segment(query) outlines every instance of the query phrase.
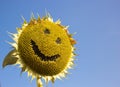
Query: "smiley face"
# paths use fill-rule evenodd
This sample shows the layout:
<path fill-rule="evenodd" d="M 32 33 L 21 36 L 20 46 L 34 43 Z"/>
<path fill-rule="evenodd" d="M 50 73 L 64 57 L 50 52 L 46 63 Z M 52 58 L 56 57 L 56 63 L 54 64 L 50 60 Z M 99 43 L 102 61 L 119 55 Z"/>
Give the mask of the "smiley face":
<path fill-rule="evenodd" d="M 68 35 L 63 27 L 52 22 L 47 20 L 43 20 L 39 21 L 35 20 L 35 21 L 29 23 L 23 30 L 19 37 L 18 42 L 18 51 L 20 56 L 22 60 L 27 67 L 28 65 L 30 69 L 35 72 L 43 76 L 51 76 L 56 75 L 63 71 L 66 67 L 68 63 L 70 60 L 72 52 L 72 47 L 69 36 Z"/>
<path fill-rule="evenodd" d="M 43 61 L 57 61 L 55 60 L 61 56 L 58 54 L 51 56 L 47 56 L 42 53 L 39 49 L 35 42 L 32 40 L 31 41 L 32 47 L 34 51 L 35 54 L 39 56 L 39 58 Z M 46 34 L 50 34 L 50 30 L 49 29 L 45 29 L 44 32 Z M 57 38 L 56 41 L 57 44 L 60 44 L 61 43 L 61 39 L 59 38 Z"/>
<path fill-rule="evenodd" d="M 56 59 L 60 57 L 60 55 L 58 54 L 54 55 L 49 57 L 50 56 L 46 56 L 42 53 L 41 52 L 38 48 L 38 47 L 34 41 L 32 39 L 31 41 L 32 47 L 34 51 L 35 54 L 38 55 L 42 62 L 43 61 L 55 61 Z"/>

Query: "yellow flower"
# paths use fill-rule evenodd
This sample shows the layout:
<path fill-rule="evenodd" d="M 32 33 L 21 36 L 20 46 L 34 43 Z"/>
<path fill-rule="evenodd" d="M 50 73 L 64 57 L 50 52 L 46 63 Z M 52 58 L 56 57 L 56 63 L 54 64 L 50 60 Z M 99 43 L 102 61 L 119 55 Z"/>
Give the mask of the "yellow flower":
<path fill-rule="evenodd" d="M 18 33 L 14 34 L 11 35 L 14 37 L 12 37 L 15 42 L 14 43 L 10 43 L 13 47 L 14 48 L 6 57 L 3 62 L 3 67 L 5 67 L 7 65 L 15 64 L 19 64 L 22 69 L 22 72 L 26 71 L 27 73 L 28 71 L 28 76 L 32 76 L 32 79 L 36 78 L 38 87 L 42 87 L 42 84 L 41 79 L 43 78 L 46 82 L 47 83 L 50 81 L 54 82 L 56 79 L 57 78 L 61 79 L 61 77 L 65 77 L 65 76 L 68 72 L 67 70 L 73 66 L 74 56 L 74 45 L 76 42 L 72 37 L 71 33 L 70 35 L 67 29 L 68 27 L 61 25 L 61 21 L 59 20 L 55 22 L 53 22 L 53 20 L 50 15 L 46 15 L 46 16 L 42 18 L 38 17 L 36 20 L 33 16 L 29 23 L 28 23 L 24 20 L 22 27 L 17 29 Z"/>

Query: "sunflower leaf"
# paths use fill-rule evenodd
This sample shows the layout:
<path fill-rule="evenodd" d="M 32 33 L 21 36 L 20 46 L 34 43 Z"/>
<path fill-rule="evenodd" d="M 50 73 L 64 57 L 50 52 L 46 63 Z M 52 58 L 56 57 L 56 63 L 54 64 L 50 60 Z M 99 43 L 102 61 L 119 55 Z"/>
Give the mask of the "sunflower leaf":
<path fill-rule="evenodd" d="M 11 50 L 5 58 L 2 65 L 3 68 L 8 65 L 10 65 L 15 64 L 18 58 L 14 56 L 16 55 L 13 54 L 17 51 L 14 49 L 12 50 Z"/>

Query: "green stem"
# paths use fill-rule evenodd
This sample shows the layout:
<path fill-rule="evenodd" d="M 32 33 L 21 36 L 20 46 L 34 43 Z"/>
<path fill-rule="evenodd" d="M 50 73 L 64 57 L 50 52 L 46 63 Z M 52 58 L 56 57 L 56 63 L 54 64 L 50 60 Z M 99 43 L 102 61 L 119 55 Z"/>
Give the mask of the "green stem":
<path fill-rule="evenodd" d="M 43 87 L 42 82 L 40 77 L 38 77 L 36 78 L 37 86 L 38 87 Z"/>

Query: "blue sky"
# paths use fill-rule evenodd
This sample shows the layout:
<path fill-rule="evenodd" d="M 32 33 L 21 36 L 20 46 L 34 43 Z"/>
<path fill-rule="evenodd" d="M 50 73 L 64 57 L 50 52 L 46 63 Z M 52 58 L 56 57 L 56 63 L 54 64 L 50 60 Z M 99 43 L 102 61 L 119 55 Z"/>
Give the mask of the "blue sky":
<path fill-rule="evenodd" d="M 22 73 L 24 74 L 20 75 L 20 69 L 16 66 L 9 66 L 4 69 L 2 69 L 2 63 L 4 58 L 11 49 L 10 45 L 5 42 L 6 41 L 12 41 L 10 37 L 8 36 L 7 31 L 11 32 L 16 33 L 16 27 L 20 27 L 23 22 L 21 16 L 25 17 L 27 21 L 29 21 L 32 11 L 37 17 L 37 12 L 41 17 L 45 15 L 45 9 L 51 14 L 54 20 L 61 19 L 63 25 L 70 25 L 69 29 L 70 33 L 78 32 L 77 33 L 74 37 L 77 41 L 76 48 L 77 57 L 76 55 L 75 65 L 74 69 L 70 70 L 69 70 L 71 74 L 67 75 L 66 79 L 60 80 L 56 80 L 54 87 L 120 87 L 120 1 L 118 0 L 63 0 L 65 1 L 59 0 L 57 1 L 55 0 L 5 0 L 0 0 L 0 83 L 1 87 L 36 87 L 36 83 L 34 79 L 31 83 L 29 78 L 27 78 L 27 73 Z M 52 85 L 53 84 L 49 83 L 48 87 L 51 87 Z"/>

